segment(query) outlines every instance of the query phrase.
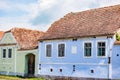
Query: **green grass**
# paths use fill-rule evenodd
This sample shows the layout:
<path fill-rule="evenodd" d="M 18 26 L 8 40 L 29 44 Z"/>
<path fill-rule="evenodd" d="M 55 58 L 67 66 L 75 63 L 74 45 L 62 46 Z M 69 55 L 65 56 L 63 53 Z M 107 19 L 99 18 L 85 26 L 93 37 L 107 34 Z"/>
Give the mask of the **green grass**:
<path fill-rule="evenodd" d="M 0 80 L 46 80 L 42 78 L 22 78 L 14 76 L 6 76 L 0 75 Z"/>

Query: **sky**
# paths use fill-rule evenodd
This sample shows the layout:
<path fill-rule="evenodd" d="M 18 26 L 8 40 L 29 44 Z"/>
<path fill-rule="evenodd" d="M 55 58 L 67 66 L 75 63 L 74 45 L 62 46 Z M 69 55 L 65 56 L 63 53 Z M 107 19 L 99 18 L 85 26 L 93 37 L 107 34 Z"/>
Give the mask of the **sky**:
<path fill-rule="evenodd" d="M 32 29 L 40 30 L 42 31 L 46 31 L 51 25 L 53 23 L 63 17 L 67 14 L 71 12 L 78 12 L 91 9 L 103 7 L 108 6 L 120 4 L 120 0 L 0 0 L 0 31 L 6 31 L 12 28 L 17 27 Z"/>

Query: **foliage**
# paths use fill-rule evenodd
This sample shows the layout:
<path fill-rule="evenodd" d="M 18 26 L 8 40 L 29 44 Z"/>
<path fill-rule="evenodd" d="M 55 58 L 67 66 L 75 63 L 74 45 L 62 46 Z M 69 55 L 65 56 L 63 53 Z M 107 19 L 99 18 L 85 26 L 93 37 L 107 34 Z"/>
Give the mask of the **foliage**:
<path fill-rule="evenodd" d="M 120 41 L 120 36 L 117 32 L 116 35 L 116 40 Z"/>

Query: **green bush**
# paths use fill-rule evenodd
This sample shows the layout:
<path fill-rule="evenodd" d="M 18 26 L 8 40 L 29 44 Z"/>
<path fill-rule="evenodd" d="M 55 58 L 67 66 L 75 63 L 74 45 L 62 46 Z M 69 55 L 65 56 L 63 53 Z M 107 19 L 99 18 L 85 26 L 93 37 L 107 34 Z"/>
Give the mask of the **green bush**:
<path fill-rule="evenodd" d="M 120 41 L 120 36 L 117 32 L 116 34 L 116 40 L 119 41 Z"/>

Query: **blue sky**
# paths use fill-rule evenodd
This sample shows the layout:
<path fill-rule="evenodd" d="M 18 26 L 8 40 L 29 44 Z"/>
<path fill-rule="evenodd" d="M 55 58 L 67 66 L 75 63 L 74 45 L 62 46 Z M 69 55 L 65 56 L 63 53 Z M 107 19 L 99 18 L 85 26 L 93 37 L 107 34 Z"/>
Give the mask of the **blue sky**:
<path fill-rule="evenodd" d="M 40 30 L 46 31 L 50 26 L 53 22 L 64 16 L 66 14 L 72 12 L 77 12 L 86 10 L 96 8 L 107 6 L 113 5 L 120 4 L 120 0 L 0 0 L 0 31 L 4 30 L 5 31 L 10 29 L 14 27 L 19 27 L 35 29 Z"/>

